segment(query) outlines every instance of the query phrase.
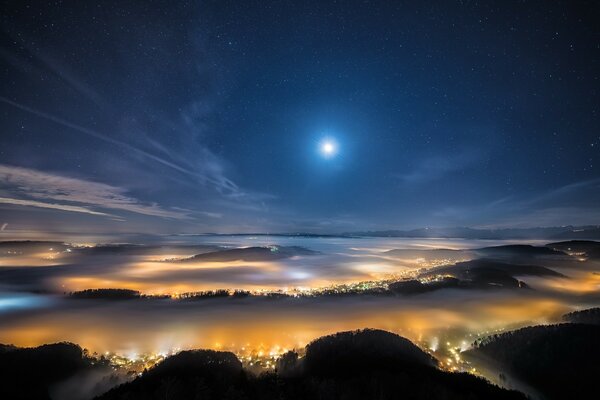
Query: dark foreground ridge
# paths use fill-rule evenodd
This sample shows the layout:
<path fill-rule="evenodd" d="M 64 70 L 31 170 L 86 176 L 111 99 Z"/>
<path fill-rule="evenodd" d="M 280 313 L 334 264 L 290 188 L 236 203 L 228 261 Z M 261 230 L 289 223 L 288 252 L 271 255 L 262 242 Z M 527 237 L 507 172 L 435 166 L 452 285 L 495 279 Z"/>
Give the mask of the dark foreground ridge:
<path fill-rule="evenodd" d="M 87 357 L 83 350 L 77 345 L 70 343 L 57 343 L 40 346 L 35 348 L 17 348 L 13 346 L 0 345 L 0 398 L 15 400 L 43 400 L 50 399 L 48 390 L 51 385 L 64 380 L 77 373 L 93 367 L 93 360 Z"/>
<path fill-rule="evenodd" d="M 232 353 L 204 350 L 183 352 L 166 360 L 133 381 L 113 389 L 97 399 L 105 400 L 138 399 L 251 399 L 424 399 L 525 399 L 520 393 L 505 390 L 492 385 L 480 378 L 464 373 L 449 373 L 437 369 L 435 360 L 406 339 L 394 334 L 379 330 L 363 330 L 352 332 L 344 332 L 318 339 L 306 346 L 306 357 L 299 359 L 297 353 L 289 352 L 280 358 L 276 373 L 266 373 L 256 377 L 244 371 L 240 363 Z"/>
<path fill-rule="evenodd" d="M 600 337 L 600 326 L 583 324 L 560 324 L 556 325 L 529 327 L 489 337 L 477 343 L 474 349 L 467 352 L 465 356 L 472 359 L 492 360 L 499 370 L 500 378 L 512 376 L 537 390 L 545 399 L 579 399 L 596 398 L 591 394 L 597 392 L 597 380 L 600 369 L 597 362 L 600 358 L 600 347 L 597 342 Z"/>
<path fill-rule="evenodd" d="M 563 316 L 563 320 L 567 322 L 587 324 L 596 325 L 600 325 L 600 307 L 596 308 L 593 308 L 585 310 L 577 311 L 569 313 Z"/>
<path fill-rule="evenodd" d="M 208 350 L 183 351 L 164 360 L 132 381 L 113 388 L 96 399 L 102 400 L 125 399 L 163 400 L 204 399 L 259 399 L 263 400 L 288 399 L 442 399 L 446 400 L 471 399 L 526 399 L 520 393 L 499 388 L 482 379 L 466 373 L 452 373 L 439 370 L 435 359 L 404 338 L 390 332 L 370 330 L 344 332 L 318 339 L 306 346 L 306 357 L 300 358 L 295 352 L 288 352 L 278 360 L 276 372 L 264 373 L 257 376 L 243 369 L 241 363 L 233 353 Z M 0 346 L 0 399 L 50 399 L 49 392 L 58 383 L 76 374 L 96 368 L 106 368 L 105 363 L 89 358 L 77 345 L 63 343 L 22 350 L 11 346 Z"/>
<path fill-rule="evenodd" d="M 319 338 L 306 346 L 303 357 L 292 351 L 280 356 L 275 371 L 256 375 L 244 369 L 240 361 L 233 353 L 209 350 L 183 351 L 164 360 L 129 382 L 114 386 L 124 380 L 113 379 L 113 388 L 98 396 L 97 400 L 220 399 L 272 400 L 345 399 L 437 399 L 441 400 L 476 399 L 526 399 L 525 395 L 514 390 L 503 389 L 471 374 L 446 372 L 438 369 L 438 361 L 401 336 L 381 330 L 366 329 L 339 333 Z M 571 398 L 576 399 L 593 398 L 598 371 L 600 326 L 580 323 L 528 327 L 478 340 L 472 349 L 462 354 L 468 361 L 492 363 L 503 387 L 531 388 L 532 398 L 543 398 L 549 400 Z M 32 348 L 20 348 L 0 344 L 0 398 L 13 400 L 50 399 L 52 390 L 67 380 L 72 382 L 85 373 L 110 370 L 107 359 L 90 357 L 78 346 L 67 342 Z M 565 315 L 564 319 L 597 314 L 597 309 Z M 103 382 L 103 390 L 92 390 L 91 397 L 112 387 Z"/>

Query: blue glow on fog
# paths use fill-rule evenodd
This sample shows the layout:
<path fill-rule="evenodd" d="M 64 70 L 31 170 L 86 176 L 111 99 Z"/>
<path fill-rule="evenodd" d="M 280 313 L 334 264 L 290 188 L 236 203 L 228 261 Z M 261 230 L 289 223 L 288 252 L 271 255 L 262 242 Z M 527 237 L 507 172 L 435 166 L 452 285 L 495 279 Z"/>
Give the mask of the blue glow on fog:
<path fill-rule="evenodd" d="M 0 314 L 18 310 L 37 308 L 42 307 L 49 304 L 49 300 L 47 297 L 36 295 L 17 293 L 12 293 L 0 293 Z"/>

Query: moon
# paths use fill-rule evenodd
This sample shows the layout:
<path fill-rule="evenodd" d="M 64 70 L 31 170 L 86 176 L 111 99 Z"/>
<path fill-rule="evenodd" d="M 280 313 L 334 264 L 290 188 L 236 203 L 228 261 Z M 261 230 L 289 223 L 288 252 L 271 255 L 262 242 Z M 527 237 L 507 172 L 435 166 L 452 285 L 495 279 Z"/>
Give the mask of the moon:
<path fill-rule="evenodd" d="M 332 139 L 325 139 L 320 142 L 319 149 L 322 155 L 326 158 L 330 158 L 332 157 L 337 153 L 338 149 L 337 143 Z"/>

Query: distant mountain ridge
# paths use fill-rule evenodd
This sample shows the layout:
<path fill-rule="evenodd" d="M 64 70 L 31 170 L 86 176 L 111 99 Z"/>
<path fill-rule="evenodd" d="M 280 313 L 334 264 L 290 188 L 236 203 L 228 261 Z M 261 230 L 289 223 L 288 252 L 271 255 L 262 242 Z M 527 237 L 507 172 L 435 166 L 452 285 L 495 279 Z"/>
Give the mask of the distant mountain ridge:
<path fill-rule="evenodd" d="M 492 229 L 463 227 L 429 228 L 420 228 L 408 230 L 396 229 L 382 230 L 355 231 L 332 233 L 285 232 L 212 233 L 191 233 L 169 234 L 164 237 L 178 238 L 183 237 L 189 238 L 217 236 L 228 237 L 245 237 L 249 236 L 266 237 L 313 238 L 351 238 L 370 237 L 383 238 L 387 237 L 394 238 L 431 238 L 464 239 L 499 240 L 523 239 L 574 240 L 600 240 L 600 225 L 573 226 L 572 225 L 557 227 L 507 228 Z M 38 244 L 44 246 L 59 245 L 63 246 L 68 243 L 57 241 L 40 241 L 23 239 L 25 240 L 14 240 L 0 241 L 0 250 Z M 110 250 L 133 251 L 150 245 L 140 246 L 128 244 L 109 244 L 98 246 L 97 250 Z M 162 235 L 151 236 L 154 240 Z"/>
<path fill-rule="evenodd" d="M 353 231 L 333 233 L 287 232 L 261 232 L 239 233 L 209 233 L 187 234 L 177 234 L 171 236 L 188 236 L 192 237 L 215 236 L 270 236 L 316 238 L 331 238 L 381 237 L 414 238 L 452 238 L 494 240 L 513 239 L 554 239 L 558 240 L 595 239 L 600 239 L 600 225 L 569 226 L 551 227 L 511 228 L 503 228 L 493 229 L 462 227 L 430 228 L 426 227 L 408 230 L 395 229 L 387 230 Z"/>
<path fill-rule="evenodd" d="M 588 226 L 541 227 L 529 228 L 483 229 L 463 227 L 439 228 L 422 228 L 410 230 L 395 230 L 363 231 L 343 233 L 342 236 L 385 237 L 412 238 L 450 238 L 502 240 L 503 239 L 562 239 L 566 240 L 579 239 L 600 239 L 600 226 L 596 225 L 590 225 Z"/>

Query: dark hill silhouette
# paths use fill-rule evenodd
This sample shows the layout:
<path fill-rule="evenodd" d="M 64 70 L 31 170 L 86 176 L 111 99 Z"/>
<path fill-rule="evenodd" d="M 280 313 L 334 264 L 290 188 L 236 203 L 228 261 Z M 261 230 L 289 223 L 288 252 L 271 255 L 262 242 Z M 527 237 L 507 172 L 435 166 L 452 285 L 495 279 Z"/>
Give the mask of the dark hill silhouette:
<path fill-rule="evenodd" d="M 242 368 L 242 364 L 233 353 L 208 350 L 182 351 L 166 359 L 131 382 L 112 389 L 99 398 L 104 399 L 236 399 L 241 397 L 246 387 L 246 375 Z"/>
<path fill-rule="evenodd" d="M 186 262 L 209 261 L 223 262 L 238 261 L 268 261 L 282 259 L 297 256 L 308 256 L 320 254 L 321 253 L 298 246 L 291 246 L 285 247 L 281 246 L 274 246 L 270 247 L 252 247 L 231 249 L 223 250 L 200 254 L 179 261 Z"/>
<path fill-rule="evenodd" d="M 563 320 L 567 322 L 576 323 L 588 324 L 595 325 L 600 325 L 600 307 L 578 311 L 572 312 L 564 315 Z"/>
<path fill-rule="evenodd" d="M 0 256 L 5 255 L 11 255 L 11 253 L 25 254 L 41 252 L 47 252 L 51 247 L 53 251 L 60 252 L 64 251 L 69 247 L 65 243 L 53 241 L 0 241 Z"/>
<path fill-rule="evenodd" d="M 512 259 L 533 258 L 542 257 L 563 256 L 567 256 L 564 252 L 543 246 L 536 246 L 515 244 L 513 245 L 507 245 L 488 247 L 476 249 L 473 251 L 481 257 L 489 258 Z"/>
<path fill-rule="evenodd" d="M 447 277 L 447 276 L 437 280 L 424 283 L 418 280 L 408 280 L 389 283 L 388 288 L 392 293 L 406 295 L 413 295 L 420 294 L 442 289 L 453 288 L 467 288 L 469 287 L 468 283 L 462 282 L 458 279 L 453 277 Z"/>
<path fill-rule="evenodd" d="M 162 253 L 187 255 L 202 252 L 214 252 L 222 249 L 221 247 L 212 245 L 148 245 L 123 243 L 121 244 L 101 244 L 90 247 L 83 247 L 74 249 L 75 253 L 87 255 L 142 255 Z"/>
<path fill-rule="evenodd" d="M 515 278 L 515 276 L 534 276 L 565 277 L 564 275 L 542 266 L 513 264 L 487 259 L 477 259 L 433 268 L 419 275 L 420 280 L 410 280 L 394 282 L 388 285 L 389 291 L 396 294 L 413 295 L 449 288 L 470 289 L 513 288 L 529 288 L 525 283 Z M 437 277 L 437 280 L 428 280 L 433 277 Z"/>
<path fill-rule="evenodd" d="M 78 372 L 92 367 L 91 359 L 87 358 L 79 346 L 69 343 L 56 343 L 33 348 L 20 348 L 4 345 L 0 346 L 0 398 L 14 400 L 49 399 L 48 388 L 52 385 Z"/>
<path fill-rule="evenodd" d="M 342 332 L 320 338 L 310 343 L 306 348 L 306 355 L 303 362 L 306 373 L 317 376 L 341 376 L 359 374 L 364 370 L 375 369 L 396 370 L 411 366 L 436 366 L 436 360 L 428 354 L 424 352 L 407 339 L 386 331 L 366 329 L 368 330 Z"/>
<path fill-rule="evenodd" d="M 120 386 L 99 397 L 98 400 L 172 399 L 221 399 L 274 400 L 343 399 L 347 400 L 372 399 L 430 399 L 434 400 L 483 399 L 526 399 L 522 394 L 498 388 L 473 375 L 443 372 L 435 367 L 436 361 L 404 338 L 388 332 L 376 330 L 364 330 L 353 332 L 345 332 L 318 339 L 307 346 L 305 359 L 298 359 L 297 353 L 289 352 L 279 360 L 277 373 L 267 373 L 256 377 L 244 371 L 234 355 L 230 353 L 207 351 L 184 352 L 167 359 L 132 382 Z"/>
<path fill-rule="evenodd" d="M 550 248 L 559 250 L 568 253 L 583 253 L 587 258 L 594 259 L 600 259 L 600 242 L 595 241 L 579 240 L 568 241 L 551 243 L 545 245 Z"/>
<path fill-rule="evenodd" d="M 527 287 L 524 283 L 515 278 L 515 276 L 537 276 L 564 277 L 564 275 L 545 267 L 533 265 L 523 265 L 513 264 L 484 259 L 478 259 L 445 266 L 435 267 L 420 275 L 421 279 L 438 275 L 448 275 L 460 280 L 458 287 L 486 288 L 487 287 L 520 288 Z"/>
<path fill-rule="evenodd" d="M 529 327 L 489 337 L 477 343 L 474 349 L 464 354 L 469 358 L 493 359 L 508 374 L 512 375 L 536 389 L 548 399 L 579 399 L 596 398 L 591 394 L 597 392 L 596 383 L 599 371 L 600 347 L 597 342 L 600 335 L 600 326 L 577 324 L 561 324 L 559 325 Z"/>
<path fill-rule="evenodd" d="M 0 249 L 11 248 L 22 248 L 41 247 L 45 248 L 49 246 L 49 247 L 56 246 L 62 246 L 66 245 L 62 242 L 54 241 L 46 241 L 24 240 L 22 241 L 16 240 L 14 241 L 0 241 Z"/>
<path fill-rule="evenodd" d="M 458 277 L 467 278 L 472 271 L 482 269 L 492 269 L 505 272 L 513 276 L 540 276 L 561 277 L 565 277 L 564 275 L 551 269 L 542 266 L 532 265 L 526 265 L 506 263 L 488 259 L 478 259 L 475 260 L 460 262 L 453 265 L 436 267 L 428 271 L 425 275 L 449 273 L 449 274 L 453 273 L 459 275 Z"/>

